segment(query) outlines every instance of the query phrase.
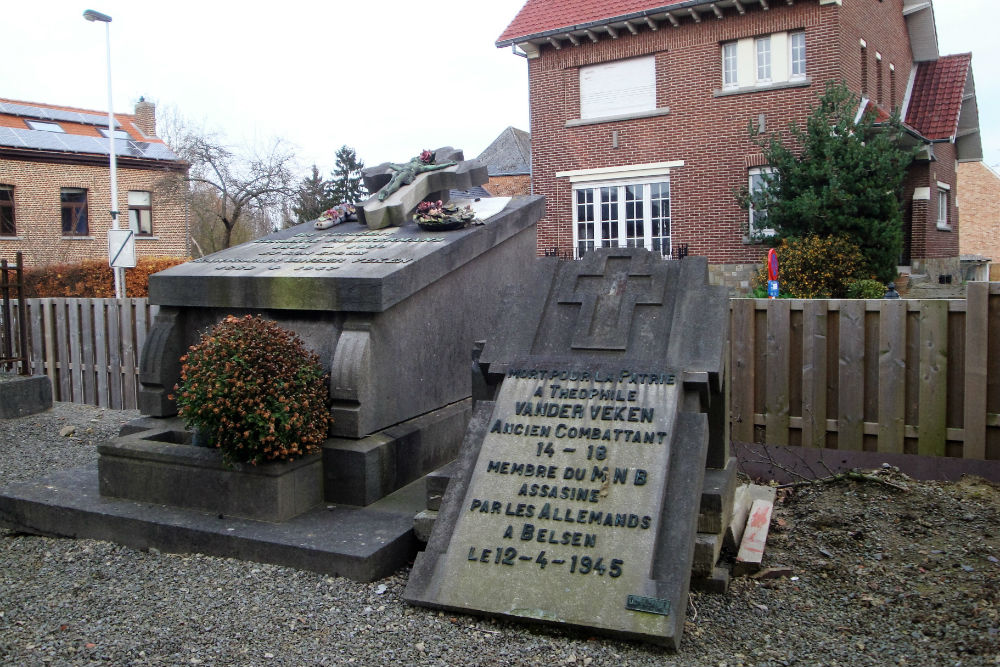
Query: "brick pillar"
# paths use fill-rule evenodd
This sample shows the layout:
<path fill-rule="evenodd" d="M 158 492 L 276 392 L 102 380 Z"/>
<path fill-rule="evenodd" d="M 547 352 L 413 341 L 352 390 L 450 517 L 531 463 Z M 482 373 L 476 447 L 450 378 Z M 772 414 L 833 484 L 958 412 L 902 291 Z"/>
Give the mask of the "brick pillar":
<path fill-rule="evenodd" d="M 144 134 L 148 137 L 156 136 L 155 121 L 155 104 L 146 101 L 141 96 L 135 107 L 135 124 L 140 130 Z"/>

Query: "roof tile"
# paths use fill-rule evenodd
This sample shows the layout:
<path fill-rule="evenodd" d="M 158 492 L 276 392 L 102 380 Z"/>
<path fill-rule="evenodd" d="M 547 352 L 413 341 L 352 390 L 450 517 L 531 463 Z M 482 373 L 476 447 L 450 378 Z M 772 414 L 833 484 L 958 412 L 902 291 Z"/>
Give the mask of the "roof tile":
<path fill-rule="evenodd" d="M 527 0 L 526 3 L 497 41 L 499 43 L 563 28 L 571 28 L 603 20 L 626 16 L 640 12 L 659 9 L 665 9 L 689 0 Z"/>
<path fill-rule="evenodd" d="M 906 123 L 915 129 L 928 139 L 948 139 L 956 135 L 965 87 L 971 64 L 971 53 L 944 56 L 934 61 L 918 63 L 906 119 Z"/>

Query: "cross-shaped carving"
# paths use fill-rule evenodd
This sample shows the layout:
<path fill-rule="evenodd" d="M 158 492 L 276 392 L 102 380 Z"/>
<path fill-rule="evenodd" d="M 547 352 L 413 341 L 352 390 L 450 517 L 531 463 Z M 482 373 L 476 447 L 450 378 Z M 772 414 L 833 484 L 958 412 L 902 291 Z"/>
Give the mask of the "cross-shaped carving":
<path fill-rule="evenodd" d="M 582 272 L 563 284 L 558 299 L 558 304 L 580 304 L 571 346 L 575 349 L 626 350 L 632 325 L 634 308 L 638 305 L 662 305 L 665 286 L 665 276 L 642 262 L 638 257 L 608 255 L 603 258 L 603 266 L 596 267 L 599 272 L 587 273 Z"/>

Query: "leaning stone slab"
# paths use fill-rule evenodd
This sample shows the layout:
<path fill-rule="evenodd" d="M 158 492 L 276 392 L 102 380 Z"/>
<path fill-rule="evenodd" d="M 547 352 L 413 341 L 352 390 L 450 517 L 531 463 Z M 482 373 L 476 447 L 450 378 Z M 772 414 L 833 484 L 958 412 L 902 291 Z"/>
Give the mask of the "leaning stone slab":
<path fill-rule="evenodd" d="M 0 418 L 6 419 L 20 417 L 35 414 L 50 409 L 53 403 L 51 379 L 45 375 L 25 376 L 0 373 Z"/>

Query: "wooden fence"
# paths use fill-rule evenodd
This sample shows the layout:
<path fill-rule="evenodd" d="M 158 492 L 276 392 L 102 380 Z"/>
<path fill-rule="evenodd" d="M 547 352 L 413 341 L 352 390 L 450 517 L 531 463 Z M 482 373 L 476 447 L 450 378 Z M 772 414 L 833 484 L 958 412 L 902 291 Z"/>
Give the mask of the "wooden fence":
<path fill-rule="evenodd" d="M 146 298 L 126 299 L 34 298 L 25 300 L 26 311 L 22 311 L 21 302 L 14 303 L 14 318 L 28 323 L 32 374 L 47 374 L 52 382 L 54 400 L 89 404 L 118 409 L 134 409 L 136 405 L 139 353 L 158 307 L 148 305 Z"/>
<path fill-rule="evenodd" d="M 967 300 L 732 300 L 731 372 L 729 377 L 732 436 L 736 441 L 888 453 L 904 453 L 1000 460 L 1000 283 L 969 283 Z M 27 299 L 33 372 L 51 377 L 56 399 L 119 408 L 135 408 L 139 352 L 157 308 L 143 299 Z"/>
<path fill-rule="evenodd" d="M 819 448 L 960 457 L 970 459 L 1000 459 L 1000 283 L 969 283 L 967 300 L 733 300 L 730 390 L 733 440 Z"/>

